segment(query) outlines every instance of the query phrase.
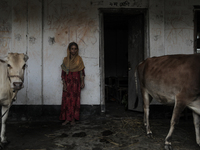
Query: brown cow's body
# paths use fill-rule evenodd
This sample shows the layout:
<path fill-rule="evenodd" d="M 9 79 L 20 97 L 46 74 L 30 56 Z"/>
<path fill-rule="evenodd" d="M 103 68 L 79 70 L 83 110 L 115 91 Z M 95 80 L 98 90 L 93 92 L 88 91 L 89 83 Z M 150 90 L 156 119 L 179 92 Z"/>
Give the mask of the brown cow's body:
<path fill-rule="evenodd" d="M 141 89 L 142 95 L 144 102 L 144 122 L 146 126 L 147 134 L 150 135 L 152 134 L 149 124 L 149 105 L 153 96 L 153 98 L 161 103 L 166 104 L 174 104 L 174 108 L 173 113 L 171 120 L 171 124 L 169 132 L 165 140 L 165 149 L 171 149 L 171 144 L 170 140 L 174 129 L 174 125 L 177 124 L 181 113 L 187 105 L 192 111 L 193 109 L 194 125 L 195 125 L 196 139 L 197 144 L 200 145 L 200 136 L 199 132 L 200 128 L 200 123 L 199 125 L 200 119 L 199 117 L 200 113 L 200 54 L 195 54 L 191 55 L 170 55 L 158 57 L 149 58 L 139 64 L 137 68 Z"/>

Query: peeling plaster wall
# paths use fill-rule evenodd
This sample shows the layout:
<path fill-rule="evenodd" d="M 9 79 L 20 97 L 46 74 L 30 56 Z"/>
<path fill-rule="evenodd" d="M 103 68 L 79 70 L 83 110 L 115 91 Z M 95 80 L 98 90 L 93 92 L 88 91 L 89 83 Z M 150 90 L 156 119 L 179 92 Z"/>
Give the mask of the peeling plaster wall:
<path fill-rule="evenodd" d="M 56 0 L 54 1 L 45 1 L 44 27 L 44 70 L 43 68 L 44 74 L 43 84 L 44 90 L 44 104 L 60 104 L 61 102 L 62 89 L 61 80 L 61 70 L 60 66 L 64 57 L 67 55 L 67 49 L 68 43 L 73 41 L 78 43 L 79 47 L 79 53 L 83 60 L 86 68 L 85 69 L 86 74 L 85 83 L 85 88 L 82 90 L 81 101 L 82 104 L 99 104 L 100 100 L 99 73 L 99 38 L 98 13 L 97 9 L 89 8 L 90 2 L 84 1 L 84 3 L 79 1 L 61 1 Z"/>
<path fill-rule="evenodd" d="M 194 18 L 194 14 L 193 9 L 194 5 L 200 5 L 200 1 L 196 0 L 159 0 L 161 1 L 155 0 L 150 0 L 149 7 L 149 18 L 150 40 L 150 56 L 157 56 L 171 54 L 193 54 L 194 52 L 194 24 L 193 20 Z"/>
<path fill-rule="evenodd" d="M 165 54 L 164 43 L 164 0 L 150 0 L 149 7 L 149 28 L 150 46 L 150 56 L 158 56 L 163 55 Z"/>
<path fill-rule="evenodd" d="M 167 0 L 169 1 L 165 1 L 165 53 L 168 54 L 175 54 L 184 53 L 189 54 L 194 53 L 193 44 L 194 46 L 194 26 L 193 21 L 194 17 L 193 10 L 193 4 L 195 4 L 190 2 L 192 1 L 186 0 L 177 0 L 175 1 L 171 0 Z"/>
<path fill-rule="evenodd" d="M 9 48 L 9 52 L 27 53 L 27 43 L 26 41 L 27 37 L 27 22 L 26 18 L 27 14 L 27 5 L 26 0 L 17 0 L 13 1 L 10 1 L 12 5 L 11 4 L 12 16 L 12 32 L 11 36 L 12 42 L 11 40 L 12 45 L 10 50 Z M 20 94 L 16 97 L 20 100 L 16 102 L 16 104 L 20 103 L 25 104 L 27 103 L 27 90 L 28 86 L 27 73 L 27 69 L 26 71 L 24 80 L 24 87 L 20 92 Z M 5 0 L 4 2 L 6 2 Z"/>
<path fill-rule="evenodd" d="M 1 13 L 0 18 L 0 52 L 2 56 L 6 55 L 9 50 L 10 52 L 11 48 L 11 44 L 12 38 L 11 40 L 12 34 L 11 36 L 12 32 L 12 15 L 11 0 L 7 0 L 9 1 L 0 1 L 0 15 Z"/>
<path fill-rule="evenodd" d="M 157 56 L 169 54 L 184 53 L 194 53 L 193 46 L 193 36 L 194 32 L 193 17 L 193 5 L 200 5 L 200 0 L 165 0 L 83 0 L 85 1 L 76 0 L 0 0 L 0 55 L 4 56 L 9 52 L 16 52 L 27 53 L 29 56 L 28 65 L 25 76 L 25 88 L 19 92 L 18 96 L 17 105 L 60 105 L 62 93 L 61 72 L 60 66 L 63 59 L 67 54 L 66 50 L 69 42 L 74 41 L 78 43 L 80 49 L 80 53 L 86 66 L 85 70 L 86 74 L 85 83 L 85 87 L 82 91 L 81 96 L 81 104 L 100 104 L 100 82 L 99 59 L 99 8 L 148 8 L 149 36 L 149 46 L 150 56 Z"/>

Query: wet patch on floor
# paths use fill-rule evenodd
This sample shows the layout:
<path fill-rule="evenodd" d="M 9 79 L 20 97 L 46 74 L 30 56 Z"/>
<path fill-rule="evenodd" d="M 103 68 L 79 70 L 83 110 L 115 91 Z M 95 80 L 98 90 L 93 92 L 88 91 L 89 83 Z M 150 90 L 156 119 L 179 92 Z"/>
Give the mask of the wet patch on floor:
<path fill-rule="evenodd" d="M 106 136 L 114 134 L 113 133 L 113 132 L 109 130 L 106 130 L 102 132 L 102 136 Z"/>
<path fill-rule="evenodd" d="M 86 135 L 86 133 L 84 132 L 78 132 L 80 133 L 75 133 L 71 136 L 74 137 L 85 137 Z"/>

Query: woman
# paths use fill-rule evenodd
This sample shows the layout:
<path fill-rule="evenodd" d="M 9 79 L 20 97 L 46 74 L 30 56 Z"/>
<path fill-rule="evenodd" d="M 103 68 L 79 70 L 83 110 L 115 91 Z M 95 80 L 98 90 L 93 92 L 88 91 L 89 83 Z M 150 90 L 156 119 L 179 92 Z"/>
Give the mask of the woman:
<path fill-rule="evenodd" d="M 80 96 L 81 88 L 84 88 L 85 84 L 84 83 L 84 79 L 85 75 L 84 70 L 85 67 L 81 57 L 78 54 L 79 49 L 77 44 L 75 42 L 71 42 L 68 47 L 67 52 L 67 57 L 65 57 L 61 66 L 62 70 L 62 74 L 61 76 L 63 83 L 63 87 L 62 104 L 61 109 L 60 120 L 64 120 L 65 121 L 61 124 L 63 125 L 67 125 L 70 121 L 72 126 L 73 125 L 75 124 L 75 120 L 79 120 L 80 108 Z"/>

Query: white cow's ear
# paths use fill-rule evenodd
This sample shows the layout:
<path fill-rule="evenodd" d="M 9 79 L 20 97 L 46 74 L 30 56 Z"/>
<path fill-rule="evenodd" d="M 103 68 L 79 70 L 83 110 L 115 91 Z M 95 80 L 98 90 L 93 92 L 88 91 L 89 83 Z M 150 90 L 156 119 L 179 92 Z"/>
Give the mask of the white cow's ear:
<path fill-rule="evenodd" d="M 24 61 L 26 62 L 29 58 L 25 53 L 24 56 Z"/>
<path fill-rule="evenodd" d="M 8 57 L 6 56 L 4 57 L 0 57 L 0 62 L 6 63 L 8 61 Z"/>

